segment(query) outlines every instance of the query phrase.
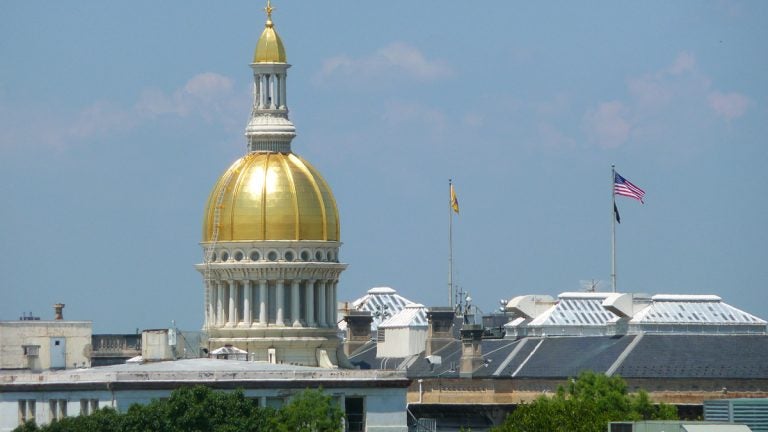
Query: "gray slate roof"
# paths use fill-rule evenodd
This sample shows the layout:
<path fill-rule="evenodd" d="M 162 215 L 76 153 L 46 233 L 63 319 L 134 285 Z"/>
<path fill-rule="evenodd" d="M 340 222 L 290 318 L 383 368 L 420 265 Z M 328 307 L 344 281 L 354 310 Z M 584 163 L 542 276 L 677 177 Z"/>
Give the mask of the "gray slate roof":
<path fill-rule="evenodd" d="M 701 335 L 679 334 L 645 334 L 618 336 L 531 337 L 516 340 L 504 339 L 487 339 L 482 341 L 484 365 L 474 372 L 473 376 L 479 378 L 545 378 L 560 379 L 576 376 L 584 370 L 621 375 L 625 378 L 697 378 L 768 379 L 768 335 Z M 375 358 L 375 341 L 371 341 L 349 359 L 362 368 L 395 369 L 406 367 L 408 378 L 443 377 L 458 377 L 461 360 L 461 341 L 455 340 L 433 354 L 441 357 L 441 364 L 437 365 L 427 361 L 423 352 L 414 358 L 380 359 Z"/>

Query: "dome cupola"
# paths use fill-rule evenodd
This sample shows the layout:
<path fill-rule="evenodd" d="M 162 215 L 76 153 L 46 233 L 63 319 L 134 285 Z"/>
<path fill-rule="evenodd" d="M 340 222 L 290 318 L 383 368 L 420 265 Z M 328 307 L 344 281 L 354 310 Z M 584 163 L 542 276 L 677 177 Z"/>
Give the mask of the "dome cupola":
<path fill-rule="evenodd" d="M 253 59 L 253 63 L 286 63 L 286 52 L 282 41 L 275 29 L 271 17 L 273 9 L 269 1 L 265 9 L 267 13 L 267 20 L 265 24 L 265 28 L 262 33 L 257 43 Z"/>

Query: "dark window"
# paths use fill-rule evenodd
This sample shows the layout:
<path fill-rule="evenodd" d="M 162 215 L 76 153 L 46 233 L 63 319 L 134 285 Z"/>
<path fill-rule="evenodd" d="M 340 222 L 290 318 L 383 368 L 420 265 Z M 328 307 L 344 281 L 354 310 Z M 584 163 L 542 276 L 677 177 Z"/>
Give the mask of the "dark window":
<path fill-rule="evenodd" d="M 363 432 L 365 429 L 364 397 L 351 397 L 347 396 L 345 399 L 345 411 L 347 419 L 347 431 L 352 432 Z"/>

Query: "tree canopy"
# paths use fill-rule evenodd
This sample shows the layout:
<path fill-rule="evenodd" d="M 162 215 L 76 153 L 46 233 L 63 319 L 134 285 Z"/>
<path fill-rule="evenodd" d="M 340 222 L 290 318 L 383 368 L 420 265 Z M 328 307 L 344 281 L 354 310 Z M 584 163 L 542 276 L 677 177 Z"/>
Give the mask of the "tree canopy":
<path fill-rule="evenodd" d="M 146 405 L 134 404 L 124 413 L 119 413 L 111 408 L 102 408 L 87 416 L 67 417 L 39 428 L 33 421 L 17 428 L 13 432 L 143 432 L 147 431 L 168 432 L 220 432 L 265 431 L 339 432 L 342 428 L 343 411 L 331 398 L 320 390 L 305 390 L 292 398 L 288 404 L 278 410 L 258 406 L 255 400 L 246 398 L 242 390 L 229 392 L 214 391 L 204 386 L 180 388 L 172 392 L 168 399 L 155 400 Z"/>
<path fill-rule="evenodd" d="M 663 404 L 653 404 L 644 390 L 634 394 L 629 394 L 625 381 L 617 376 L 609 377 L 591 372 L 583 372 L 578 378 L 570 381 L 566 388 L 561 386 L 555 395 L 550 397 L 543 395 L 531 403 L 519 405 L 507 418 L 503 424 L 492 431 L 497 432 L 537 432 L 541 431 L 564 432 L 604 432 L 609 421 L 630 421 L 660 419 L 669 420 L 678 418 L 674 406 Z"/>

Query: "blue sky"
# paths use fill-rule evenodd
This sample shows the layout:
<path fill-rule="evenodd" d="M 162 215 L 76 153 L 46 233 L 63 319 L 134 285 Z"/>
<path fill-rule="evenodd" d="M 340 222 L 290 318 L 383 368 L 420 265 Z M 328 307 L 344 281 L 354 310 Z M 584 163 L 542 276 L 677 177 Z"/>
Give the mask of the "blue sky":
<path fill-rule="evenodd" d="M 289 60 L 288 101 L 299 134 L 292 148 L 319 168 L 333 189 L 342 215 L 342 259 L 351 265 L 342 276 L 340 299 L 356 299 L 372 286 L 390 285 L 410 299 L 430 305 L 447 304 L 448 178 L 455 178 L 462 213 L 454 219 L 455 279 L 486 313 L 514 295 L 582 290 L 580 280 L 610 280 L 610 165 L 647 192 L 645 204 L 619 197 L 622 224 L 618 228 L 618 284 L 621 291 L 719 294 L 727 302 L 767 319 L 768 315 L 768 192 L 768 156 L 767 1 L 462 2 L 458 1 L 320 2 L 276 1 L 275 24 L 286 45 Z M 199 329 L 202 318 L 202 280 L 192 266 L 201 260 L 200 240 L 203 205 L 215 180 L 246 149 L 243 133 L 249 112 L 251 55 L 264 23 L 263 6 L 256 1 L 7 2 L 0 13 L 0 245 L 0 319 L 15 319 L 26 310 L 50 319 L 52 303 L 64 301 L 66 318 L 93 320 L 96 332 L 131 332 L 138 328 L 166 327 L 173 319 L 181 328 Z"/>

